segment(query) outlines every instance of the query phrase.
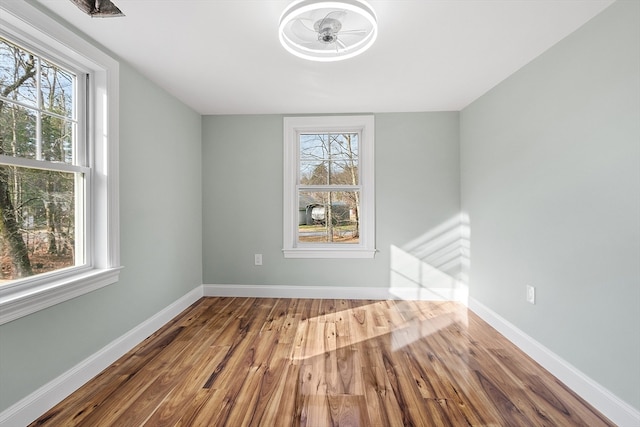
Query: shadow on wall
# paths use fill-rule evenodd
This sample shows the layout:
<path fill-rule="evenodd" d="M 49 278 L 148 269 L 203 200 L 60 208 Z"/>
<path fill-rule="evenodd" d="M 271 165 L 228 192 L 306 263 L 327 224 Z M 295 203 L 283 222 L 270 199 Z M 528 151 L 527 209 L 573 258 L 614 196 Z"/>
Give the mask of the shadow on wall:
<path fill-rule="evenodd" d="M 390 293 L 400 299 L 413 300 L 458 301 L 467 304 L 468 300 L 468 276 L 470 257 L 470 230 L 469 219 L 466 214 L 460 214 L 432 229 L 401 247 L 391 245 L 390 256 Z"/>

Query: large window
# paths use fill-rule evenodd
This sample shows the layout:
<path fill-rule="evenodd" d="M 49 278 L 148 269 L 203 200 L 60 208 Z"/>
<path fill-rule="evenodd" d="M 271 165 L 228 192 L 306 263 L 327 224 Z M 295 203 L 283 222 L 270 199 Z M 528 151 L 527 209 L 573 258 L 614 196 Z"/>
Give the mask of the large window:
<path fill-rule="evenodd" d="M 81 85 L 84 75 L 55 63 L 0 36 L 0 286 L 23 278 L 84 264 L 85 184 L 90 172 L 86 156 L 86 134 L 84 130 L 85 94 Z"/>
<path fill-rule="evenodd" d="M 11 2 L 0 7 L 0 324 L 117 281 L 119 266 L 118 243 L 117 163 L 117 62 L 24 2 Z"/>
<path fill-rule="evenodd" d="M 311 258 L 373 257 L 375 252 L 373 157 L 374 141 L 374 120 L 372 116 L 327 116 L 323 117 L 289 117 L 284 119 L 285 145 L 285 162 L 284 257 Z"/>

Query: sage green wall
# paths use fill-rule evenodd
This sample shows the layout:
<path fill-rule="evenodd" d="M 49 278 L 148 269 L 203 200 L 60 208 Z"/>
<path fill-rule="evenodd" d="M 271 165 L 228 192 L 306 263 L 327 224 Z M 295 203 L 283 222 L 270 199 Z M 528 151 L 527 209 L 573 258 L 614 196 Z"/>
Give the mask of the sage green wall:
<path fill-rule="evenodd" d="M 461 112 L 461 161 L 463 210 L 469 215 L 471 234 L 470 292 L 472 297 L 499 314 L 603 386 L 636 408 L 640 408 L 640 15 L 640 2 L 620 0 Z M 526 284 L 536 286 L 537 300 L 533 306 L 525 301 Z"/>
<path fill-rule="evenodd" d="M 192 290 L 202 284 L 201 232 L 200 115 L 180 103 L 125 64 L 121 64 L 120 83 L 120 189 L 121 261 L 124 266 L 120 282 L 0 326 L 0 412 L 65 372 Z"/>
<path fill-rule="evenodd" d="M 203 116 L 203 278 L 205 284 L 358 286 L 384 287 L 389 285 L 390 245 L 402 246 L 459 213 L 459 178 L 458 113 L 429 113 L 375 114 L 376 238 L 377 253 L 375 259 L 325 260 L 284 259 L 282 254 L 283 156 L 283 115 L 243 116 Z M 254 253 L 263 253 L 263 266 L 254 266 Z"/>

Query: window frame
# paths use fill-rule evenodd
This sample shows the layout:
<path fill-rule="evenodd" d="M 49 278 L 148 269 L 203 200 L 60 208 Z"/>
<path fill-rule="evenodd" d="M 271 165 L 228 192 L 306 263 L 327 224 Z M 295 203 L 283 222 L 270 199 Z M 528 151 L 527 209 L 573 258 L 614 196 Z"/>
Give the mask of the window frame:
<path fill-rule="evenodd" d="M 310 116 L 284 117 L 283 123 L 284 135 L 284 177 L 283 238 L 283 253 L 285 258 L 373 258 L 376 252 L 375 245 L 375 203 L 374 160 L 375 120 L 373 115 L 351 115 L 346 116 Z M 309 186 L 301 186 L 299 174 L 300 150 L 299 143 L 300 135 L 311 133 L 359 133 L 358 159 L 359 177 L 360 204 L 359 209 L 360 235 L 358 244 L 334 243 L 299 243 L 297 238 L 299 205 L 298 196 L 301 187 L 307 188 Z M 333 191 L 339 191 L 346 186 L 335 186 Z"/>
<path fill-rule="evenodd" d="M 0 285 L 0 325 L 87 293 L 118 281 L 120 269 L 119 226 L 118 133 L 119 65 L 117 61 L 37 8 L 25 2 L 9 2 L 0 6 L 0 33 L 5 37 L 16 42 L 35 53 L 70 65 L 73 71 L 81 71 L 89 76 L 87 113 L 86 117 L 88 161 L 89 171 L 85 181 L 86 188 L 85 209 L 85 263 L 81 266 L 72 267 L 19 280 L 14 283 Z M 78 79 L 84 78 L 79 74 Z"/>

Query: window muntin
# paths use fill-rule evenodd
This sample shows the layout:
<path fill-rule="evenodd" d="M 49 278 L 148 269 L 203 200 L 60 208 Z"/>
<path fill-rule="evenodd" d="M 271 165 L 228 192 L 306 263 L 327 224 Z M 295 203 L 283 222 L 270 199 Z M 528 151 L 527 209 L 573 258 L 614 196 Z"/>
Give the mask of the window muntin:
<path fill-rule="evenodd" d="M 84 145 L 86 140 L 78 129 L 83 125 L 77 118 L 84 109 L 80 94 L 77 73 L 57 65 L 5 38 L 0 38 L 0 274 L 0 285 L 9 283 L 32 276 L 85 264 L 84 244 L 85 180 L 89 170 L 85 165 L 85 159 L 77 155 L 79 145 Z"/>
<path fill-rule="evenodd" d="M 324 116 L 320 117 L 297 117 L 285 118 L 285 201 L 284 224 L 284 257 L 330 258 L 353 257 L 372 257 L 375 252 L 374 244 L 373 131 L 373 116 Z"/>

